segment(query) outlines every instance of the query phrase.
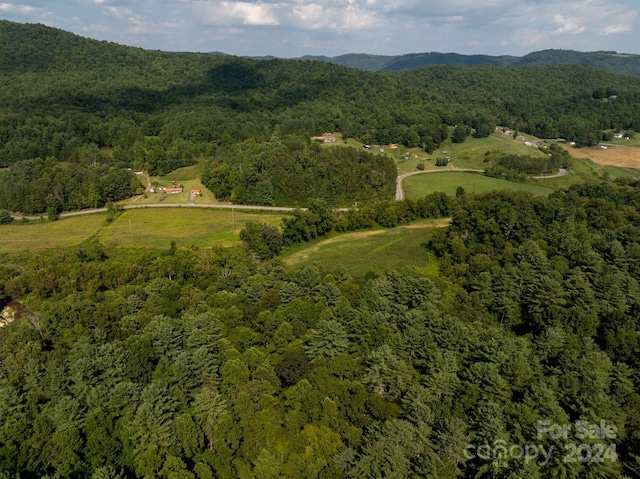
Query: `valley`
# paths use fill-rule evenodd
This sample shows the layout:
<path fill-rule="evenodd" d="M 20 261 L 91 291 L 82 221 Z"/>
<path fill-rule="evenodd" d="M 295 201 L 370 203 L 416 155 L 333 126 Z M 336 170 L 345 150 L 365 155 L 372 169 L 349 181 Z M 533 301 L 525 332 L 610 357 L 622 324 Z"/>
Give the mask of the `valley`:
<path fill-rule="evenodd" d="M 640 475 L 640 156 L 640 80 L 634 67 L 638 57 L 602 52 L 542 51 L 521 57 L 426 54 L 285 60 L 149 50 L 93 40 L 40 24 L 0 22 L 0 479 L 216 479 L 336 478 L 631 479 Z M 607 434 L 557 435 L 574 428 Z"/>

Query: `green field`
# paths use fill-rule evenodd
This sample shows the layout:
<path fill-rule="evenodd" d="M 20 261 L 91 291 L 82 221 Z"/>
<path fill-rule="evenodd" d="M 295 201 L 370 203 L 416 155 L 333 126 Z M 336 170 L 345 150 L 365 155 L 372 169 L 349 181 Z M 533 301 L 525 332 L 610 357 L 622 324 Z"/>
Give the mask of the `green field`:
<path fill-rule="evenodd" d="M 341 234 L 322 240 L 285 249 L 281 256 L 285 264 L 295 269 L 318 262 L 330 269 L 343 265 L 352 275 L 359 275 L 369 271 L 381 272 L 388 270 L 414 266 L 424 274 L 436 277 L 438 270 L 436 258 L 421 245 L 429 239 L 435 228 L 446 226 L 449 222 L 442 219 L 417 221 L 411 225 L 394 228 Z"/>
<path fill-rule="evenodd" d="M 0 254 L 17 254 L 29 251 L 39 251 L 51 249 L 71 247 L 86 241 L 99 231 L 105 224 L 106 214 L 94 214 L 67 218 L 54 222 L 42 221 L 24 223 L 18 221 L 0 226 Z"/>
<path fill-rule="evenodd" d="M 470 136 L 462 143 L 453 143 L 449 140 L 442 143 L 437 151 L 430 154 L 425 153 L 422 149 L 418 148 L 409 149 L 400 145 L 396 149 L 385 148 L 385 153 L 393 157 L 398 169 L 398 175 L 417 170 L 418 163 L 423 163 L 426 170 L 438 170 L 446 167 L 435 167 L 435 161 L 439 156 L 450 157 L 452 161 L 448 167 L 485 169 L 487 165 L 483 161 L 486 151 L 494 152 L 499 151 L 504 154 L 526 155 L 544 157 L 544 153 L 537 148 L 525 146 L 522 141 L 518 141 L 500 132 L 496 131 L 488 137 L 477 139 Z M 523 135 L 527 141 L 536 139 L 527 135 Z M 409 156 L 408 160 L 402 160 L 403 156 Z"/>
<path fill-rule="evenodd" d="M 159 203 L 176 204 L 185 204 L 189 202 L 191 190 L 197 189 L 201 190 L 201 196 L 195 196 L 195 204 L 220 204 L 211 191 L 206 188 L 202 182 L 201 178 L 206 166 L 206 161 L 201 161 L 197 164 L 177 169 L 163 176 L 154 176 L 150 177 L 151 183 L 156 189 L 155 193 L 148 192 L 141 196 L 125 202 L 125 204 L 155 204 Z M 167 195 L 157 190 L 157 186 L 172 187 L 175 180 L 177 186 L 182 186 L 184 190 L 183 194 L 171 194 Z M 140 181 L 146 188 L 146 178 L 140 174 Z"/>
<path fill-rule="evenodd" d="M 436 192 L 443 192 L 449 195 L 454 195 L 458 187 L 462 186 L 467 193 L 483 193 L 494 190 L 508 190 L 527 191 L 535 195 L 547 195 L 555 190 L 548 187 L 526 183 L 512 182 L 495 178 L 487 177 L 478 173 L 452 172 L 444 172 L 442 173 L 426 174 L 407 177 L 403 182 L 403 187 L 405 195 L 408 199 L 417 199 L 429 194 Z"/>
<path fill-rule="evenodd" d="M 213 209 L 167 208 L 141 209 L 127 210 L 111 224 L 100 232 L 99 239 L 106 246 L 115 248 L 126 247 L 162 248 L 168 246 L 172 240 L 179 246 L 193 246 L 204 247 L 216 244 L 230 245 L 239 239 L 239 232 L 247 221 L 265 222 L 279 226 L 284 214 L 252 213 Z"/>
<path fill-rule="evenodd" d="M 247 212 L 234 212 L 226 210 L 175 208 L 150 208 L 125 211 L 112 222 L 107 222 L 107 214 L 93 214 L 64 218 L 54 222 L 16 222 L 0 226 L 0 254 L 18 255 L 27 252 L 73 247 L 93 239 L 97 239 L 106 246 L 112 248 L 167 248 L 173 240 L 179 246 L 196 246 L 203 247 L 215 244 L 222 244 L 228 246 L 239 240 L 239 231 L 247 221 L 257 221 L 270 223 L 279 226 L 283 214 L 267 214 Z"/>

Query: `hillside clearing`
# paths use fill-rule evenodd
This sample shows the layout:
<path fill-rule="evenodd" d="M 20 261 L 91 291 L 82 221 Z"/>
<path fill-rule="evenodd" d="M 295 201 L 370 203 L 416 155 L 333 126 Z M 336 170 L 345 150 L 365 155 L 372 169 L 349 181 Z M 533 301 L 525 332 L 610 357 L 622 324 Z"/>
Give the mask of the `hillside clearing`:
<path fill-rule="evenodd" d="M 178 246 L 191 246 L 206 247 L 214 244 L 231 245 L 239 240 L 239 232 L 247 221 L 265 222 L 279 226 L 281 219 L 286 213 L 235 212 L 227 210 L 188 208 L 147 208 L 126 211 L 109 224 L 106 213 L 100 213 L 64 218 L 54 222 L 48 221 L 23 223 L 19 222 L 0 226 L 0 254 L 18 254 L 30 251 L 39 251 L 72 247 L 95 238 L 109 248 L 166 248 L 174 240 Z"/>
<path fill-rule="evenodd" d="M 435 229 L 448 226 L 450 220 L 440 219 L 417 221 L 409 225 L 388 229 L 339 234 L 330 238 L 303 245 L 296 245 L 285 250 L 281 256 L 286 265 L 296 269 L 315 262 L 319 262 L 329 269 L 342 266 L 352 274 L 359 275 L 371 271 L 380 273 L 386 270 L 408 267 L 417 267 L 424 275 L 437 276 L 437 259 L 421 245 L 428 241 Z"/>
<path fill-rule="evenodd" d="M 575 158 L 589 158 L 594 162 L 599 164 L 627 168 L 635 168 L 640 169 L 640 148 L 636 147 L 618 146 L 611 146 L 606 149 L 588 148 L 577 149 L 567 146 L 563 147 Z"/>
<path fill-rule="evenodd" d="M 404 179 L 403 186 L 406 198 L 411 199 L 417 199 L 435 192 L 443 192 L 449 195 L 455 195 L 457 187 L 462 186 L 467 193 L 483 193 L 495 190 L 508 190 L 527 191 L 535 195 L 547 195 L 553 191 L 553 189 L 541 186 L 509 181 L 485 176 L 479 173 L 457 172 L 443 172 L 431 175 L 428 174 L 411 176 Z"/>

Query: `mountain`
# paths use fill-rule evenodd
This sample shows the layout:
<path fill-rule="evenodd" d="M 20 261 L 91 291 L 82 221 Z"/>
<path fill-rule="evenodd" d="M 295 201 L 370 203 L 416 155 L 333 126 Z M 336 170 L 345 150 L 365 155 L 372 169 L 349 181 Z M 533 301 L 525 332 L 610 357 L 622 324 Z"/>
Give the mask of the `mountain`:
<path fill-rule="evenodd" d="M 159 175 L 203 157 L 211 158 L 216 149 L 245 141 L 268 141 L 275 136 L 295 135 L 308 141 L 311 136 L 338 131 L 363 143 L 383 144 L 400 143 L 433 151 L 447 135 L 447 126 L 464 124 L 490 132 L 497 125 L 506 125 L 537 136 L 571 138 L 584 145 L 599 141 L 603 130 L 615 129 L 640 131 L 640 79 L 585 65 L 570 65 L 581 53 L 546 51 L 520 58 L 428 53 L 391 57 L 359 54 L 298 59 L 256 59 L 220 54 L 151 51 L 87 38 L 41 25 L 0 22 L 0 167 L 38 158 L 91 164 L 96 159 L 115 165 L 142 168 Z M 636 60 L 637 56 L 623 56 L 609 52 L 595 52 L 591 58 L 601 63 Z M 450 64 L 403 69 L 426 62 Z M 271 155 L 260 151 L 255 157 Z"/>
<path fill-rule="evenodd" d="M 362 54 L 347 54 L 334 57 L 318 56 L 304 56 L 299 59 L 319 61 L 338 64 L 365 71 L 400 71 L 412 69 L 424 66 L 441 66 L 445 65 L 466 66 L 492 65 L 499 67 L 559 65 L 579 64 L 612 71 L 626 75 L 640 76 L 640 55 L 618 53 L 613 51 L 582 52 L 570 50 L 546 50 L 530 53 L 522 57 L 514 56 L 466 55 L 454 53 L 442 53 L 436 52 L 408 54 L 393 56 Z"/>

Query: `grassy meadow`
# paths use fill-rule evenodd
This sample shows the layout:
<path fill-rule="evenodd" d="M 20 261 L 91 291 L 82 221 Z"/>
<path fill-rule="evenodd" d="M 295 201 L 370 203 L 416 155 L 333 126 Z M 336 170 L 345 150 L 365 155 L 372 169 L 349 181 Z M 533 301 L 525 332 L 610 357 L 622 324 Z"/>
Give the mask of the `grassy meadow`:
<path fill-rule="evenodd" d="M 204 247 L 219 243 L 228 246 L 239 241 L 239 232 L 248 221 L 257 221 L 273 224 L 279 227 L 283 213 L 271 214 L 212 209 L 182 208 L 151 208 L 127 210 L 109 225 L 101 230 L 98 238 L 105 246 L 113 248 L 133 247 L 154 248 L 165 248 L 174 240 L 178 246 L 193 246 Z"/>
<path fill-rule="evenodd" d="M 154 193 L 148 192 L 125 203 L 128 204 L 155 204 L 159 203 L 176 204 L 185 204 L 189 202 L 191 190 L 197 189 L 201 190 L 201 195 L 195 197 L 195 204 L 220 204 L 211 191 L 204 186 L 201 179 L 206 167 L 206 161 L 199 161 L 197 164 L 177 169 L 163 176 L 150 176 L 151 183 L 156 190 Z M 157 190 L 158 186 L 172 187 L 175 180 L 176 185 L 184 188 L 183 193 L 179 194 L 166 194 Z M 146 178 L 141 176 L 140 180 L 146 188 Z"/>
<path fill-rule="evenodd" d="M 175 208 L 156 208 L 128 210 L 123 212 L 113 221 L 109 221 L 106 213 L 93 214 L 63 218 L 55 222 L 45 221 L 22 222 L 18 221 L 0 227 L 0 254 L 19 255 L 27 252 L 52 250 L 77 246 L 89 241 L 96 240 L 110 248 L 141 248 L 158 249 L 167 248 L 173 240 L 179 246 L 195 246 L 204 247 L 216 244 L 231 245 L 239 240 L 239 232 L 247 221 L 265 222 L 279 226 L 284 213 L 270 214 L 211 209 Z"/>
<path fill-rule="evenodd" d="M 507 189 L 521 191 L 527 191 L 535 195 L 547 195 L 554 190 L 549 187 L 535 184 L 514 182 L 485 176 L 479 173 L 461 172 L 438 172 L 440 173 L 417 175 L 411 176 L 404 179 L 403 186 L 406 198 L 411 199 L 417 199 L 429 194 L 436 192 L 443 192 L 449 195 L 455 195 L 456 189 L 461 185 L 467 193 L 483 193 L 494 190 L 503 190 Z"/>
<path fill-rule="evenodd" d="M 421 245 L 428 240 L 435 229 L 449 225 L 446 219 L 417 221 L 407 226 L 402 226 L 391 229 L 381 229 L 341 234 L 337 234 L 329 238 L 287 248 L 280 254 L 285 264 L 294 269 L 318 262 L 330 269 L 343 265 L 352 275 L 359 275 L 369 271 L 381 272 L 411 266 L 418 268 L 424 275 L 437 276 L 438 270 L 436 257 Z"/>
<path fill-rule="evenodd" d="M 496 130 L 489 137 L 477 139 L 470 136 L 462 143 L 452 143 L 450 139 L 442 143 L 439 149 L 431 154 L 426 153 L 420 148 L 409 149 L 400 145 L 396 148 L 385 147 L 385 153 L 392 156 L 398 168 L 398 175 L 418 170 L 417 165 L 423 164 L 425 170 L 439 170 L 447 168 L 464 168 L 485 169 L 486 165 L 483 161 L 486 152 L 500 151 L 501 153 L 544 157 L 544 153 L 534 147 L 525 146 L 523 142 L 514 139 Z M 437 157 L 451 157 L 451 161 L 448 167 L 435 167 Z M 525 135 L 527 141 L 536 139 Z M 403 157 L 409 157 L 405 161 Z"/>
<path fill-rule="evenodd" d="M 26 222 L 18 221 L 0 226 L 0 254 L 19 254 L 30 251 L 39 251 L 72 247 L 80 244 L 90 239 L 104 227 L 107 214 L 92 214 L 65 218 L 54 222 L 43 220 Z"/>

